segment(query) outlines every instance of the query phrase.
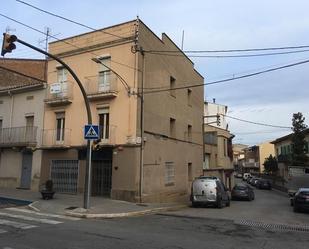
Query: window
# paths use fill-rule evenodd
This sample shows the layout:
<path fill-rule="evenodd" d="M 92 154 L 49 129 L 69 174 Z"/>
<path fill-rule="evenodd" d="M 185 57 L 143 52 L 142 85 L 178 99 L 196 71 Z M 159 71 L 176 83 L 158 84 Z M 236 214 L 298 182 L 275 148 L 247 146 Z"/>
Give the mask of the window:
<path fill-rule="evenodd" d="M 192 162 L 188 163 L 188 181 L 192 181 L 192 163 L 190 163 Z"/>
<path fill-rule="evenodd" d="M 166 186 L 173 185 L 174 185 L 175 177 L 175 171 L 174 162 L 166 162 L 165 165 L 165 184 Z"/>
<path fill-rule="evenodd" d="M 99 65 L 99 74 L 98 91 L 101 92 L 105 92 L 110 90 L 111 78 L 111 72 L 109 68 L 110 68 L 111 58 L 109 57 L 104 57 L 99 59 L 101 63 Z"/>
<path fill-rule="evenodd" d="M 225 157 L 227 154 L 227 140 L 225 139 L 223 139 L 223 143 L 224 155 Z"/>
<path fill-rule="evenodd" d="M 217 133 L 215 132 L 207 132 L 205 133 L 204 134 L 204 143 L 206 144 L 217 145 Z"/>
<path fill-rule="evenodd" d="M 176 93 L 175 90 L 172 90 L 175 88 L 176 84 L 176 79 L 171 76 L 170 79 L 170 95 L 174 97 L 176 97 Z"/>
<path fill-rule="evenodd" d="M 98 110 L 99 116 L 99 120 L 100 134 L 100 138 L 103 139 L 109 139 L 109 108 L 103 108 Z"/>
<path fill-rule="evenodd" d="M 174 118 L 170 118 L 170 137 L 175 138 L 176 133 L 175 129 L 176 130 L 175 124 L 176 120 Z"/>
<path fill-rule="evenodd" d="M 187 131 L 188 129 L 187 133 L 188 131 L 188 141 L 190 141 L 191 143 L 192 139 L 192 125 L 188 125 Z"/>
<path fill-rule="evenodd" d="M 209 169 L 210 167 L 210 154 L 206 154 L 204 155 L 205 157 L 203 165 L 203 170 Z"/>
<path fill-rule="evenodd" d="M 192 96 L 191 98 L 192 94 L 192 90 L 191 89 L 187 89 L 187 98 L 188 106 L 192 106 L 191 100 Z"/>
<path fill-rule="evenodd" d="M 0 119 L 0 131 L 2 129 L 3 125 L 3 121 L 4 120 Z"/>
<path fill-rule="evenodd" d="M 56 141 L 58 142 L 62 142 L 64 141 L 65 131 L 65 113 L 63 112 L 61 113 L 56 113 Z"/>

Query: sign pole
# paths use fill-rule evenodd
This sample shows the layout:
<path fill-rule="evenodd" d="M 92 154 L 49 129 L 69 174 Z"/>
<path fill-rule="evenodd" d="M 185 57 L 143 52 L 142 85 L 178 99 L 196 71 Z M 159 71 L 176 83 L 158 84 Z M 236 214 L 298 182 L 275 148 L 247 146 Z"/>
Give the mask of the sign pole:
<path fill-rule="evenodd" d="M 15 37 L 17 42 L 22 44 L 47 56 L 55 60 L 65 67 L 70 73 L 75 80 L 79 87 L 81 91 L 85 104 L 87 114 L 88 124 L 91 125 L 92 123 L 92 118 L 89 100 L 88 99 L 87 94 L 81 82 L 73 70 L 63 61 L 58 57 L 47 52 L 30 44 Z M 87 150 L 86 169 L 86 174 L 87 174 L 89 175 L 85 177 L 85 181 L 84 202 L 84 208 L 87 209 L 89 208 L 89 201 L 91 181 L 90 175 L 92 175 L 87 173 L 89 173 L 91 169 L 91 158 L 88 157 L 91 156 L 91 144 L 88 140 L 87 146 Z"/>
<path fill-rule="evenodd" d="M 87 140 L 87 153 L 86 170 L 86 174 L 85 178 L 86 180 L 85 184 L 84 199 L 84 207 L 85 209 L 89 209 L 90 205 L 90 199 L 91 181 L 91 174 L 92 150 L 92 140 Z"/>

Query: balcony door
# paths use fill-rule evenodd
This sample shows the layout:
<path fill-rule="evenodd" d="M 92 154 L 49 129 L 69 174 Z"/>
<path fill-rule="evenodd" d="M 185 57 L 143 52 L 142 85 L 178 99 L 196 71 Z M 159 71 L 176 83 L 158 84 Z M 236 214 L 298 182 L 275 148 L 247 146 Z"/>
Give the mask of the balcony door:
<path fill-rule="evenodd" d="M 99 116 L 99 120 L 100 134 L 100 139 L 104 141 L 102 142 L 108 142 L 110 136 L 109 131 L 110 131 L 109 116 L 109 108 L 98 109 Z"/>
<path fill-rule="evenodd" d="M 57 113 L 56 116 L 56 143 L 58 144 L 62 144 L 64 142 L 65 136 L 65 113 Z"/>
<path fill-rule="evenodd" d="M 106 92 L 110 91 L 111 85 L 111 72 L 109 68 L 110 68 L 110 57 L 102 57 L 104 58 L 100 58 L 99 71 L 98 93 L 99 92 Z"/>
<path fill-rule="evenodd" d="M 67 71 L 66 69 L 62 67 L 58 67 L 57 70 L 57 83 L 60 83 L 61 87 L 61 92 L 56 94 L 59 97 L 67 97 L 68 93 L 68 89 L 67 76 Z"/>
<path fill-rule="evenodd" d="M 33 129 L 34 123 L 34 116 L 28 116 L 26 117 L 26 121 L 25 138 L 25 142 L 33 142 L 34 140 L 34 127 Z"/>

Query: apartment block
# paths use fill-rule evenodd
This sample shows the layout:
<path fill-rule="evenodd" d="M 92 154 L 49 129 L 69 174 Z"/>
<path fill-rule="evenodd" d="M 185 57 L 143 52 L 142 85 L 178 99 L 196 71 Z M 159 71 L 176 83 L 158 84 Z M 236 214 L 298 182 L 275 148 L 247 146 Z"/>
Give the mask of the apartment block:
<path fill-rule="evenodd" d="M 100 139 L 95 141 L 92 152 L 91 191 L 92 196 L 105 196 L 117 199 L 132 201 L 153 202 L 181 200 L 187 199 L 192 179 L 202 174 L 203 152 L 202 124 L 204 87 L 188 87 L 193 84 L 203 84 L 203 78 L 194 68 L 193 63 L 165 33 L 159 38 L 140 19 L 128 22 L 50 43 L 49 52 L 59 57 L 71 67 L 83 84 L 89 102 L 94 123 L 100 126 Z M 84 191 L 86 156 L 86 142 L 83 136 L 83 129 L 87 122 L 85 105 L 81 92 L 73 78 L 67 70 L 55 60 L 48 59 L 48 85 L 45 100 L 44 127 L 42 133 L 42 167 L 41 182 L 52 178 L 57 192 L 76 194 Z M 165 54 L 153 54 L 146 51 L 174 51 L 180 55 L 176 57 Z M 177 90 L 179 86 L 186 88 Z"/>

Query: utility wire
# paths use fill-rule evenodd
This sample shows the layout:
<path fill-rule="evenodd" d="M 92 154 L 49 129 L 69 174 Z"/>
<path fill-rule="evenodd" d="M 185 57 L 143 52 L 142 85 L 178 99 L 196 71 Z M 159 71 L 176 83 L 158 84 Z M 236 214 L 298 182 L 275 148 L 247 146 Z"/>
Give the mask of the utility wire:
<path fill-rule="evenodd" d="M 274 47 L 258 48 L 240 49 L 236 49 L 216 50 L 183 50 L 185 51 L 179 50 L 144 50 L 144 52 L 153 53 L 153 52 L 166 53 L 217 53 L 244 52 L 264 51 L 277 50 L 285 50 L 298 49 L 309 48 L 309 45 L 301 45 L 299 46 L 294 46 Z"/>
<path fill-rule="evenodd" d="M 4 17 L 17 23 L 30 29 L 45 35 L 47 34 L 42 31 L 33 27 L 9 17 L 5 15 L 0 13 L 0 16 Z M 103 65 L 110 70 L 119 78 L 121 82 L 128 91 L 129 91 L 130 88 L 128 84 L 119 74 L 99 60 L 95 61 Z M 71 43 L 64 40 L 60 40 L 60 39 L 52 35 L 48 34 L 48 36 L 56 40 L 67 44 L 71 46 L 73 46 L 77 48 L 81 48 Z M 87 51 L 87 53 L 89 53 L 97 57 L 100 56 L 90 51 Z M 127 66 L 127 65 L 113 61 L 113 62 Z"/>
<path fill-rule="evenodd" d="M 260 71 L 253 73 L 240 76 L 236 77 L 233 77 L 221 80 L 211 82 L 207 83 L 190 85 L 179 87 L 163 89 L 147 91 L 144 92 L 144 94 L 156 93 L 161 92 L 169 91 L 174 90 L 178 90 L 191 88 L 204 86 L 209 85 L 219 84 L 222 83 L 236 80 L 240 79 L 247 78 L 262 74 L 267 73 L 274 71 L 281 70 L 286 68 L 293 67 L 298 65 L 305 64 L 309 62 L 309 59 L 301 61 L 300 61 L 296 63 L 288 64 L 283 66 L 272 68 L 266 70 Z"/>
<path fill-rule="evenodd" d="M 28 28 L 45 35 L 46 37 L 46 33 L 29 25 L 28 25 L 10 17 L 0 13 L 0 17 L 1 16 L 12 21 L 17 23 Z M 60 42 L 62 42 L 66 44 L 74 47 L 78 49 L 82 48 L 74 44 L 69 42 L 62 39 L 60 39 L 54 36 L 49 34 L 48 36 Z M 113 62 L 120 65 L 124 66 L 133 70 L 138 70 L 134 67 L 132 67 L 128 65 L 117 61 L 111 60 Z M 87 51 L 87 53 L 93 54 L 94 56 L 98 57 L 99 55 L 94 53 L 94 52 Z"/>
<path fill-rule="evenodd" d="M 102 30 L 98 30 L 89 26 L 73 20 L 67 18 L 62 16 L 48 11 L 35 6 L 26 2 L 19 0 L 15 0 L 18 2 L 40 11 L 53 16 L 64 20 L 78 25 L 91 30 L 94 31 L 99 31 L 106 34 L 119 38 L 124 38 L 126 37 L 119 36 Z"/>
<path fill-rule="evenodd" d="M 255 57 L 268 56 L 281 55 L 299 53 L 308 52 L 309 50 L 309 49 L 305 49 L 307 50 L 288 51 L 284 52 L 264 53 L 256 54 L 236 55 L 192 55 L 186 54 L 187 57 L 194 58 L 238 58 Z M 171 56 L 178 57 L 182 57 L 185 55 L 179 54 L 171 54 L 169 53 L 167 54 L 159 52 L 149 52 L 149 54 L 158 55 Z"/>
<path fill-rule="evenodd" d="M 229 118 L 243 122 L 250 123 L 252 124 L 264 126 L 278 128 L 287 129 L 291 129 L 291 127 L 283 126 L 274 125 L 270 124 L 263 123 L 250 121 L 248 120 L 241 119 L 236 117 L 229 116 L 227 115 L 221 114 L 221 115 L 226 117 Z"/>

